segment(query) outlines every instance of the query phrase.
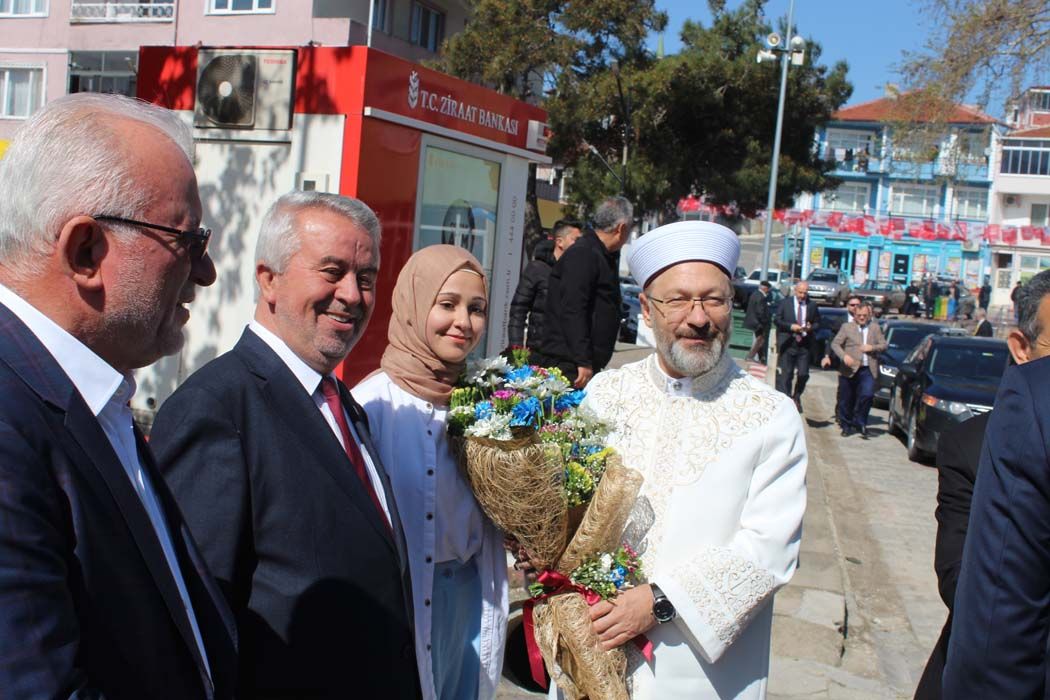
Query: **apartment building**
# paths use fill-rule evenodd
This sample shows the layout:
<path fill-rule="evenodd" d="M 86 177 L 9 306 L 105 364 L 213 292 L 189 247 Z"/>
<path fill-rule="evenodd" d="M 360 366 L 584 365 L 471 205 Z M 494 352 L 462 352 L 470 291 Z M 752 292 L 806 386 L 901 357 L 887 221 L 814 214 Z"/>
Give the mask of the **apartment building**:
<path fill-rule="evenodd" d="M 444 37 L 463 29 L 468 15 L 469 0 L 220 0 L 0 0 L 0 149 L 22 121 L 47 100 L 70 92 L 87 91 L 135 94 L 139 46 L 148 45 L 265 46 L 341 45 L 367 45 L 415 62 L 434 57 Z"/>

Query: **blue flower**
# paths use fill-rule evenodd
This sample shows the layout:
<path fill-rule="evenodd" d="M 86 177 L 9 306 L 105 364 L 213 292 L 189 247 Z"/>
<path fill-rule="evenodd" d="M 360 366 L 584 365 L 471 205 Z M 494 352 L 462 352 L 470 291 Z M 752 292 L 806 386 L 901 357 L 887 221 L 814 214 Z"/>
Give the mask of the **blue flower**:
<path fill-rule="evenodd" d="M 625 581 L 625 573 L 626 573 L 622 567 L 618 567 L 609 572 L 609 581 L 613 583 L 617 588 L 621 588 Z"/>
<path fill-rule="evenodd" d="M 587 445 L 585 446 L 581 446 L 581 450 L 584 456 L 590 456 L 599 452 L 603 449 L 600 445 Z"/>
<path fill-rule="evenodd" d="M 492 417 L 494 411 L 492 401 L 483 401 L 475 404 L 475 418 L 478 420 L 484 420 Z"/>
<path fill-rule="evenodd" d="M 534 397 L 530 397 L 517 404 L 512 410 L 512 418 L 510 424 L 512 426 L 533 426 L 537 425 L 539 415 L 541 411 L 541 406 L 539 400 Z"/>
<path fill-rule="evenodd" d="M 534 369 L 530 366 L 522 366 L 524 367 L 517 368 L 510 371 L 505 374 L 505 378 L 507 382 L 514 382 L 527 379 L 534 375 Z"/>
<path fill-rule="evenodd" d="M 585 395 L 585 390 L 576 390 L 571 392 L 564 394 L 557 399 L 555 403 L 555 409 L 559 411 L 577 407 L 582 401 Z"/>

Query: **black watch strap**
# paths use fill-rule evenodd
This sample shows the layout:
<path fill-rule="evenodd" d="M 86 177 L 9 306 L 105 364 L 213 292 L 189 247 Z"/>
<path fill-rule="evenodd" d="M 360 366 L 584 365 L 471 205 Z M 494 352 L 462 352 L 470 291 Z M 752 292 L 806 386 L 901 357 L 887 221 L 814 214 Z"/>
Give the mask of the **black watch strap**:
<path fill-rule="evenodd" d="M 655 583 L 650 583 L 650 587 L 652 591 L 654 599 L 653 608 L 653 615 L 657 622 L 662 624 L 673 620 L 677 615 L 676 609 L 660 588 Z"/>

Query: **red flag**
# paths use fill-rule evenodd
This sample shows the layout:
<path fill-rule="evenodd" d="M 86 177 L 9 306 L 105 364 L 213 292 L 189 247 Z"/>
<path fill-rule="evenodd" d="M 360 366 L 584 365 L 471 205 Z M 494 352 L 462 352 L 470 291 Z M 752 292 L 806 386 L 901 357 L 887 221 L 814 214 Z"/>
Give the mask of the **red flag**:
<path fill-rule="evenodd" d="M 945 225 L 941 223 L 937 223 L 935 227 L 935 235 L 937 239 L 948 240 L 951 236 L 951 230 Z"/>
<path fill-rule="evenodd" d="M 775 209 L 773 215 L 774 220 L 781 222 L 785 221 L 786 214 L 785 210 Z"/>
<path fill-rule="evenodd" d="M 1030 241 L 1036 238 L 1037 232 L 1037 227 L 1029 225 L 1020 227 L 1020 233 L 1022 240 Z"/>
<path fill-rule="evenodd" d="M 1018 239 L 1018 231 L 1016 227 L 1010 226 L 1002 227 L 1001 232 L 1003 242 L 1007 244 L 1016 244 Z"/>
<path fill-rule="evenodd" d="M 814 211 L 811 209 L 806 209 L 801 211 L 800 218 L 800 223 L 804 224 L 808 224 L 813 221 L 814 215 Z"/>
<path fill-rule="evenodd" d="M 959 221 L 953 223 L 951 238 L 953 240 L 962 241 L 966 241 L 968 237 L 968 228 L 966 222 L 957 222 Z"/>
<path fill-rule="evenodd" d="M 935 240 L 937 237 L 937 233 L 933 220 L 925 220 L 922 222 L 921 235 L 922 240 Z"/>
<path fill-rule="evenodd" d="M 912 221 L 907 223 L 907 233 L 909 237 L 918 238 L 922 237 L 922 223 L 918 221 Z"/>
<path fill-rule="evenodd" d="M 1001 234 L 1001 226 L 998 224 L 990 224 L 985 227 L 984 238 L 991 243 L 997 242 L 1000 238 Z"/>
<path fill-rule="evenodd" d="M 789 225 L 793 225 L 799 222 L 801 218 L 801 214 L 799 210 L 791 209 L 786 212 L 785 215 L 784 222 Z"/>
<path fill-rule="evenodd" d="M 840 230 L 844 216 L 841 212 L 833 212 L 827 216 L 827 223 L 828 227 L 836 231 Z"/>

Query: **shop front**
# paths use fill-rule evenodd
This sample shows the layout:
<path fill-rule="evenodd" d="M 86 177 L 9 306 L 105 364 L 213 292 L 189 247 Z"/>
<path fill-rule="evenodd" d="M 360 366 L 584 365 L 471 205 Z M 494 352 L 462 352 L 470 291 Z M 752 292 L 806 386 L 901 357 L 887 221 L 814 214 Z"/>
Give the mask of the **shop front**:
<path fill-rule="evenodd" d="M 338 373 L 351 385 L 379 365 L 391 310 L 390 294 L 402 265 L 415 250 L 438 242 L 462 246 L 478 257 L 490 278 L 489 332 L 479 351 L 492 354 L 505 347 L 506 318 L 521 267 L 526 189 L 529 163 L 546 163 L 546 112 L 536 107 L 366 47 L 250 48 L 144 47 L 139 55 L 138 96 L 178 111 L 194 125 L 195 161 L 206 223 L 214 229 L 211 248 L 218 272 L 216 284 L 199 292 L 187 330 L 187 343 L 179 356 L 163 360 L 139 376 L 141 408 L 153 409 L 192 371 L 233 346 L 253 314 L 255 301 L 254 248 L 259 226 L 267 207 L 282 194 L 295 189 L 327 191 L 360 198 L 376 211 L 383 228 L 376 309 L 366 332 Z"/>

